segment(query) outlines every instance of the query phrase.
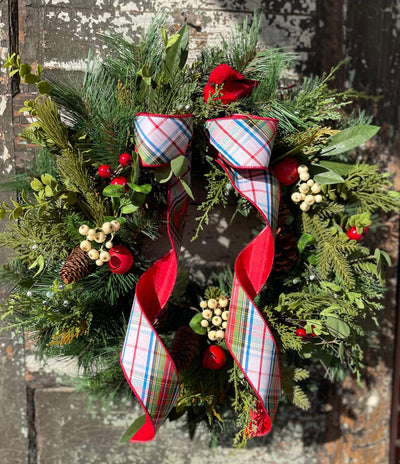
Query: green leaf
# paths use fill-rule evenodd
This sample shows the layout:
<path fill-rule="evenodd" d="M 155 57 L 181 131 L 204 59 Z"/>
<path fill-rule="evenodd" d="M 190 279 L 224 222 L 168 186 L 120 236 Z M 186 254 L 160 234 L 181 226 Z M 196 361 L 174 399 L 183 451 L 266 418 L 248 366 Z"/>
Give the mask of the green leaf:
<path fill-rule="evenodd" d="M 18 206 L 18 207 L 14 209 L 12 213 L 10 214 L 10 218 L 14 218 L 12 219 L 16 220 L 23 214 L 23 210 L 22 207 Z"/>
<path fill-rule="evenodd" d="M 33 190 L 38 192 L 42 190 L 43 190 L 44 186 L 40 180 L 36 178 L 35 178 L 31 181 L 30 185 Z"/>
<path fill-rule="evenodd" d="M 188 171 L 188 166 L 189 168 L 187 157 L 183 155 L 180 155 L 172 160 L 171 163 L 171 169 L 174 174 L 178 178 L 182 176 Z"/>
<path fill-rule="evenodd" d="M 20 75 L 23 79 L 25 75 L 31 74 L 31 66 L 27 63 L 22 63 L 19 69 L 19 70 Z"/>
<path fill-rule="evenodd" d="M 28 84 L 35 84 L 39 81 L 39 77 L 33 74 L 26 74 L 23 78 L 25 83 Z"/>
<path fill-rule="evenodd" d="M 169 83 L 172 77 L 173 78 L 178 70 L 183 68 L 186 62 L 187 57 L 188 43 L 188 28 L 186 22 L 177 35 L 180 36 L 175 40 L 173 44 L 166 49 L 166 53 L 164 63 L 162 74 L 165 76 L 165 83 Z"/>
<path fill-rule="evenodd" d="M 103 189 L 103 195 L 110 197 L 120 198 L 121 197 L 125 194 L 125 190 L 124 186 L 120 185 L 109 185 Z"/>
<path fill-rule="evenodd" d="M 11 77 L 19 72 L 19 70 L 17 69 L 15 69 L 9 72 L 9 76 Z"/>
<path fill-rule="evenodd" d="M 136 74 L 139 76 L 141 76 L 144 82 L 149 86 L 151 86 L 152 68 L 150 67 L 149 69 L 145 64 L 143 67 L 138 70 Z"/>
<path fill-rule="evenodd" d="M 207 328 L 201 326 L 201 321 L 204 319 L 202 313 L 198 313 L 194 316 L 193 316 L 189 324 L 192 330 L 198 334 L 203 335 L 207 334 Z"/>
<path fill-rule="evenodd" d="M 340 338 L 347 338 L 350 334 L 350 329 L 347 323 L 340 319 L 336 317 L 332 316 L 328 316 L 325 321 L 324 321 L 327 328 L 331 334 L 332 336 Z"/>
<path fill-rule="evenodd" d="M 46 185 L 45 188 L 45 193 L 46 197 L 53 197 L 54 195 L 53 189 L 49 186 L 51 185 Z"/>
<path fill-rule="evenodd" d="M 40 94 L 42 95 L 46 95 L 50 94 L 51 90 L 51 87 L 49 83 L 45 81 L 41 81 L 37 83 L 37 88 Z"/>
<path fill-rule="evenodd" d="M 343 177 L 333 171 L 327 171 L 314 175 L 314 180 L 320 184 L 327 184 L 325 185 L 332 184 L 343 183 L 344 181 Z"/>
<path fill-rule="evenodd" d="M 4 209 L 0 207 L 0 219 L 3 219 L 5 217 L 6 213 L 5 209 Z"/>
<path fill-rule="evenodd" d="M 133 194 L 131 198 L 133 204 L 138 207 L 142 205 L 145 202 L 146 198 L 146 194 L 139 192 L 133 192 Z"/>
<path fill-rule="evenodd" d="M 379 128 L 378 126 L 368 125 L 360 125 L 345 129 L 331 137 L 329 142 L 324 148 L 321 153 L 322 156 L 334 156 L 345 152 L 357 147 L 371 138 L 378 132 Z"/>
<path fill-rule="evenodd" d="M 166 50 L 176 43 L 180 38 L 180 34 L 173 34 L 168 40 L 166 46 Z"/>
<path fill-rule="evenodd" d="M 317 166 L 321 166 L 325 168 L 330 171 L 332 171 L 336 173 L 341 176 L 348 174 L 354 167 L 354 165 L 352 164 L 329 161 L 325 161 L 323 160 L 319 162 Z"/>
<path fill-rule="evenodd" d="M 165 27 L 162 27 L 161 30 L 162 39 L 163 39 L 165 47 L 167 46 L 168 40 L 168 35 L 166 30 Z"/>
<path fill-rule="evenodd" d="M 154 174 L 155 180 L 160 183 L 164 183 L 168 182 L 171 178 L 173 174 L 171 167 L 168 164 L 167 166 L 157 169 Z"/>
<path fill-rule="evenodd" d="M 130 441 L 130 440 L 145 423 L 146 421 L 146 415 L 142 415 L 133 422 L 128 428 L 120 440 L 121 443 L 126 443 Z"/>
<path fill-rule="evenodd" d="M 302 253 L 306 247 L 315 243 L 315 237 L 310 234 L 306 233 L 303 233 L 301 237 L 299 239 L 297 245 L 299 252 Z"/>
<path fill-rule="evenodd" d="M 183 177 L 181 180 L 180 178 L 181 183 L 189 197 L 193 200 L 195 200 L 194 196 L 189 185 Z"/>
<path fill-rule="evenodd" d="M 39 76 L 41 74 L 43 70 L 43 66 L 42 65 L 38 65 L 37 68 L 37 72 Z"/>
<path fill-rule="evenodd" d="M 128 183 L 128 186 L 133 190 L 136 192 L 138 192 L 143 193 L 147 195 L 151 191 L 152 187 L 151 184 L 148 184 L 138 185 L 134 183 Z"/>
<path fill-rule="evenodd" d="M 134 212 L 138 210 L 139 206 L 134 205 L 134 204 L 130 202 L 126 204 L 125 203 L 123 207 L 122 205 L 121 212 L 123 214 L 129 214 Z"/>
<path fill-rule="evenodd" d="M 47 173 L 41 175 L 41 180 L 43 184 L 48 185 L 54 185 L 56 182 L 54 178 L 54 177 Z"/>

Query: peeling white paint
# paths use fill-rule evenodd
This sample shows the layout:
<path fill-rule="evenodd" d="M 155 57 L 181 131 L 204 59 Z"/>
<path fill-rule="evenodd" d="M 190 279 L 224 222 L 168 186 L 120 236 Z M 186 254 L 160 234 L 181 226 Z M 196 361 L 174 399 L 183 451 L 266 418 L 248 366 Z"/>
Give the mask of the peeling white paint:
<path fill-rule="evenodd" d="M 45 68 L 69 70 L 80 71 L 85 70 L 87 66 L 86 64 L 86 60 L 80 59 L 82 60 L 62 61 L 50 60 L 44 62 L 44 66 Z"/>
<path fill-rule="evenodd" d="M 59 19 L 65 22 L 70 22 L 70 17 L 68 12 L 60 12 L 57 17 Z"/>
<path fill-rule="evenodd" d="M 11 156 L 8 150 L 7 146 L 4 146 L 3 153 L 0 157 L 1 161 L 5 162 L 11 158 Z"/>
<path fill-rule="evenodd" d="M 4 113 L 7 107 L 7 103 L 8 99 L 7 95 L 1 95 L 0 100 L 0 115 L 1 117 Z"/>
<path fill-rule="evenodd" d="M 368 413 L 371 414 L 375 408 L 379 406 L 380 400 L 379 392 L 375 390 L 373 391 L 372 391 L 368 398 L 366 402 L 366 408 Z"/>

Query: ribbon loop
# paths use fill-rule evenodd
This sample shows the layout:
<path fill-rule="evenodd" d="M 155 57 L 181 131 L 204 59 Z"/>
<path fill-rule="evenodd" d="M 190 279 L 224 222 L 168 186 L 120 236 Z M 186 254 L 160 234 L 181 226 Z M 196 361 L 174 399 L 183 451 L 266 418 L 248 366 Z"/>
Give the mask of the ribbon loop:
<path fill-rule="evenodd" d="M 266 226 L 259 235 L 242 250 L 236 260 L 230 308 L 225 338 L 227 346 L 233 357 L 252 387 L 258 399 L 256 410 L 251 412 L 252 422 L 248 433 L 253 436 L 265 435 L 270 431 L 281 392 L 280 369 L 275 341 L 265 321 L 253 300 L 266 281 L 271 271 L 274 257 L 274 231 L 276 226 L 280 192 L 278 180 L 268 170 L 272 146 L 278 123 L 276 119 L 240 115 L 227 118 L 219 118 L 207 121 L 206 126 L 209 133 L 210 143 L 219 151 L 217 161 L 228 175 L 235 189 L 255 206 L 266 222 Z"/>
<path fill-rule="evenodd" d="M 170 296 L 176 280 L 178 262 L 185 218 L 189 198 L 179 179 L 173 175 L 169 182 L 167 214 L 167 228 L 172 247 L 170 251 L 151 266 L 141 277 L 136 286 L 135 296 L 121 357 L 121 367 L 132 390 L 143 408 L 146 418 L 145 422 L 133 436 L 129 442 L 148 441 L 153 439 L 158 428 L 165 421 L 179 394 L 179 382 L 177 372 L 171 357 L 151 324 L 155 317 L 162 311 Z M 192 134 L 191 115 L 174 116 L 145 114 L 137 114 L 135 125 L 135 136 L 136 148 L 144 167 L 158 167 L 166 165 L 178 156 L 189 156 L 189 147 Z M 185 178 L 188 179 L 189 174 L 185 173 Z"/>

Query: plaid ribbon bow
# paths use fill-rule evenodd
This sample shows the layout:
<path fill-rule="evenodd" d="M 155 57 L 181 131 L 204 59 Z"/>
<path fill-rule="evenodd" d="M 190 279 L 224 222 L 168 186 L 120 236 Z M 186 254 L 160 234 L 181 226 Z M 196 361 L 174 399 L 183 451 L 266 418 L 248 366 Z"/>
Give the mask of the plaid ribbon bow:
<path fill-rule="evenodd" d="M 130 386 L 145 412 L 145 420 L 138 419 L 138 426 L 129 442 L 142 442 L 152 440 L 158 428 L 167 417 L 179 394 L 179 384 L 177 372 L 173 361 L 153 327 L 152 322 L 162 310 L 167 302 L 175 283 L 182 236 L 188 202 L 188 196 L 178 178 L 173 175 L 169 183 L 167 215 L 168 232 L 172 247 L 170 251 L 150 267 L 140 278 L 136 286 L 135 296 L 121 357 L 121 367 Z M 188 156 L 190 142 L 192 135 L 191 115 L 174 116 L 145 114 L 137 114 L 135 125 L 135 133 L 136 149 L 144 166 L 155 168 L 168 164 L 176 157 L 182 155 Z"/>
<path fill-rule="evenodd" d="M 241 251 L 236 260 L 234 278 L 225 339 L 230 352 L 252 387 L 258 399 L 255 411 L 251 412 L 252 421 L 247 433 L 252 436 L 260 436 L 269 433 L 281 393 L 280 368 L 274 339 L 265 321 L 253 301 L 267 279 L 272 267 L 274 256 L 274 232 L 276 228 L 280 191 L 278 180 L 268 170 L 273 141 L 279 120 L 252 116 L 237 115 L 235 116 L 209 120 L 205 123 L 209 133 L 210 142 L 218 151 L 217 160 L 229 177 L 236 190 L 253 204 L 261 214 L 267 224 L 260 234 Z"/>

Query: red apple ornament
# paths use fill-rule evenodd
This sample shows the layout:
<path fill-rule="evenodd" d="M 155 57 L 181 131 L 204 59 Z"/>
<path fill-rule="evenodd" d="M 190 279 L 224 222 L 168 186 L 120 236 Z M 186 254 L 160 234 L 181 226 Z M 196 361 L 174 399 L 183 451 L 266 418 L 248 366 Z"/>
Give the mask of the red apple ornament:
<path fill-rule="evenodd" d="M 102 165 L 98 168 L 98 172 L 99 176 L 103 178 L 110 178 L 113 172 L 110 165 L 104 165 L 106 164 Z"/>
<path fill-rule="evenodd" d="M 202 363 L 203 367 L 212 370 L 217 370 L 223 367 L 226 361 L 226 355 L 224 350 L 218 345 L 211 345 L 203 352 L 203 358 Z"/>
<path fill-rule="evenodd" d="M 294 157 L 287 156 L 276 164 L 272 169 L 277 179 L 281 185 L 286 186 L 290 185 L 297 181 L 299 176 L 298 171 L 298 167 L 299 165 L 296 159 L 292 158 Z"/>
<path fill-rule="evenodd" d="M 132 253 L 123 245 L 119 245 L 112 247 L 109 251 L 111 258 L 107 263 L 109 268 L 113 273 L 118 274 L 124 274 L 129 271 L 134 261 Z"/>
<path fill-rule="evenodd" d="M 133 164 L 133 160 L 132 156 L 128 153 L 122 153 L 119 157 L 119 162 L 122 166 L 127 167 L 132 165 Z"/>

